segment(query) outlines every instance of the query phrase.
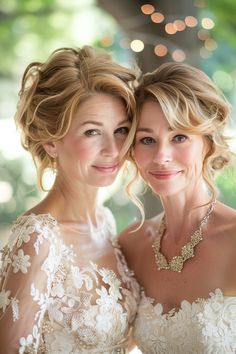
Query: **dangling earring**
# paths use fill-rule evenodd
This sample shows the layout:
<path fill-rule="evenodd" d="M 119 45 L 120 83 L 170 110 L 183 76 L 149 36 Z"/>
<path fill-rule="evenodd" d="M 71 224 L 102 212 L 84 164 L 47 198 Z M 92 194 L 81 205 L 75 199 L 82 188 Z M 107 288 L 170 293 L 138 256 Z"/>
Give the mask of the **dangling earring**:
<path fill-rule="evenodd" d="M 50 156 L 51 158 L 51 164 L 52 170 L 55 174 L 57 172 L 57 168 L 56 163 L 57 154 L 56 152 L 54 153 L 52 155 L 52 152 Z"/>

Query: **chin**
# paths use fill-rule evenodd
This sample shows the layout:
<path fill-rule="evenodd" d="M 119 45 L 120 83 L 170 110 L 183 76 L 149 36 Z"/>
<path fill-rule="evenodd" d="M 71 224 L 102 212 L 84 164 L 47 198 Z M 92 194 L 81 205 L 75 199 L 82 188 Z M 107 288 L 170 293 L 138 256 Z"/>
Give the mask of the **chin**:
<path fill-rule="evenodd" d="M 171 188 L 171 185 L 169 188 L 167 185 L 163 186 L 155 186 L 149 185 L 153 192 L 159 196 L 162 197 L 169 196 L 177 194 L 180 190 L 179 187 L 177 190 L 176 186 Z"/>
<path fill-rule="evenodd" d="M 107 187 L 114 183 L 114 182 L 116 178 L 117 177 L 111 177 L 109 178 L 103 178 L 103 180 L 97 181 L 97 184 L 96 182 L 94 183 L 95 182 L 91 183 L 91 184 L 89 182 L 88 185 L 89 183 L 90 185 L 98 188 L 101 187 Z"/>

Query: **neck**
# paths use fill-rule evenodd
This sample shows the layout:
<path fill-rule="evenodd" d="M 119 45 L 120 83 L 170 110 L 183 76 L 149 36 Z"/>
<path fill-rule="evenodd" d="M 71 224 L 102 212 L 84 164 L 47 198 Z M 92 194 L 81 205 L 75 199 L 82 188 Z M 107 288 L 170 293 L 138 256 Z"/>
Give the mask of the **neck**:
<path fill-rule="evenodd" d="M 189 235 L 195 230 L 199 227 L 200 222 L 203 218 L 205 216 L 206 212 L 209 207 L 210 197 L 205 189 L 204 190 L 198 191 L 190 195 L 182 195 L 169 196 L 161 198 L 162 203 L 164 208 L 166 228 L 168 236 L 177 241 L 181 238 L 188 241 Z M 181 232 L 176 232 L 176 230 L 181 230 Z"/>
<path fill-rule="evenodd" d="M 46 203 L 47 207 L 52 215 L 59 221 L 67 221 L 79 223 L 87 223 L 89 220 L 96 225 L 96 218 L 95 216 L 97 204 L 97 198 L 98 188 L 84 184 L 78 183 L 71 183 L 57 179 L 56 180 L 52 189 L 44 200 L 43 202 Z"/>

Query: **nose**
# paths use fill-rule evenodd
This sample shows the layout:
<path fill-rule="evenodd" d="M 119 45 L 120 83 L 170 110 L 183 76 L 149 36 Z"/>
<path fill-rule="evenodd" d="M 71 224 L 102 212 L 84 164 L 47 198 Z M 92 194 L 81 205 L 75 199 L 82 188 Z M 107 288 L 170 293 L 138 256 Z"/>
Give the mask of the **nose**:
<path fill-rule="evenodd" d="M 104 137 L 102 148 L 101 152 L 103 156 L 111 157 L 115 158 L 118 157 L 121 149 L 120 145 L 119 147 L 119 142 L 116 141 L 114 137 L 114 136 L 110 137 Z"/>
<path fill-rule="evenodd" d="M 170 162 L 172 159 L 172 153 L 171 148 L 168 144 L 164 143 L 158 143 L 154 151 L 153 152 L 153 162 L 160 164 L 164 164 Z"/>

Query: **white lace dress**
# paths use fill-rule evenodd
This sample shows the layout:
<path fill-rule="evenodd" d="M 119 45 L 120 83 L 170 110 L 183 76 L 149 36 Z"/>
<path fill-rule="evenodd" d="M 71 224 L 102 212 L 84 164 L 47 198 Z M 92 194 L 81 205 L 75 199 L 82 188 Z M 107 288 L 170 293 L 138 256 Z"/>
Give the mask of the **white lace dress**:
<path fill-rule="evenodd" d="M 48 214 L 23 216 L 17 219 L 13 225 L 12 231 L 8 244 L 3 250 L 2 255 L 0 277 L 0 330 L 2 338 L 8 338 L 8 347 L 4 354 L 13 353 L 48 353 L 52 354 L 103 353 L 126 353 L 130 328 L 136 313 L 139 296 L 139 288 L 132 274 L 127 267 L 115 237 L 116 233 L 114 219 L 110 211 L 105 208 L 99 208 L 97 218 L 100 222 L 100 226 L 92 231 L 92 236 L 88 238 L 88 226 L 68 223 L 60 224 Z"/>
<path fill-rule="evenodd" d="M 134 336 L 139 349 L 145 354 L 209 354 L 231 354 L 236 353 L 236 296 L 224 296 L 221 290 L 217 289 L 209 294 L 209 299 L 199 299 L 191 304 L 185 300 L 181 302 L 181 307 L 178 311 L 172 310 L 167 314 L 163 314 L 163 306 L 159 303 L 154 305 L 154 300 L 145 296 L 144 291 L 142 294 L 137 316 L 134 327 Z"/>

